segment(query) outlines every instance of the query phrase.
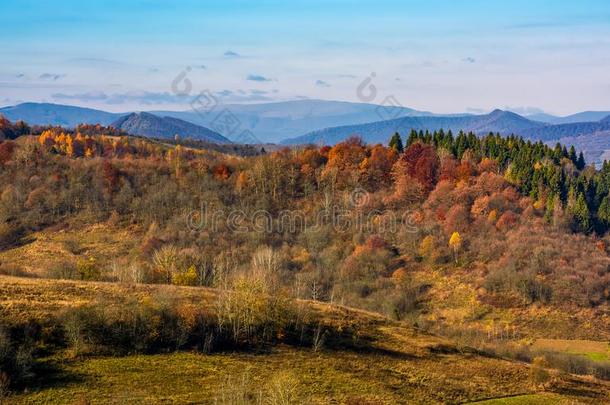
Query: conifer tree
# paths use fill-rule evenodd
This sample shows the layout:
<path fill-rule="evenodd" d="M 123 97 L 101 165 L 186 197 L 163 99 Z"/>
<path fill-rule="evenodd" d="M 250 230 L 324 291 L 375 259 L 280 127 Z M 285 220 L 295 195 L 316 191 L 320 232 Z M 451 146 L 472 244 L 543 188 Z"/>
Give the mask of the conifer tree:
<path fill-rule="evenodd" d="M 608 197 L 609 196 L 605 196 L 602 201 L 599 207 L 597 215 L 599 221 L 602 226 L 606 229 L 610 226 L 610 203 Z"/>
<path fill-rule="evenodd" d="M 575 204 L 570 211 L 573 217 L 573 228 L 575 231 L 584 232 L 586 233 L 591 231 L 593 226 L 589 209 L 585 198 L 583 193 L 578 193 Z"/>
<path fill-rule="evenodd" d="M 399 154 L 403 153 L 404 149 L 401 136 L 398 132 L 395 132 L 389 142 L 389 147 L 394 149 Z"/>
<path fill-rule="evenodd" d="M 573 145 L 572 145 L 569 150 L 568 158 L 576 165 L 577 165 L 578 157 L 577 159 L 576 151 Z"/>
<path fill-rule="evenodd" d="M 579 155 L 577 160 L 576 167 L 580 170 L 584 169 L 586 165 L 584 157 L 582 150 Z"/>

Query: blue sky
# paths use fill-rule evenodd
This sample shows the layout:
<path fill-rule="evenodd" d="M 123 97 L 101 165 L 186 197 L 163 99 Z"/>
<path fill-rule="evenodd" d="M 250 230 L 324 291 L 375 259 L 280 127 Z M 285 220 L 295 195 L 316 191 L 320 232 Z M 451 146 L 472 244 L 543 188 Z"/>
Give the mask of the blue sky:
<path fill-rule="evenodd" d="M 567 1 L 453 1 L 447 0 L 413 1 L 378 0 L 374 1 L 319 0 L 265 1 L 227 0 L 222 1 L 98 0 L 61 1 L 7 0 L 0 2 L 0 106 L 25 101 L 42 101 L 88 106 L 115 111 L 189 108 L 187 98 L 173 93 L 172 83 L 183 71 L 192 85 L 192 94 L 208 89 L 229 104 L 312 98 L 360 101 L 357 90 L 359 84 L 373 73 L 377 95 L 371 102 L 380 103 L 390 95 L 403 106 L 438 112 L 485 112 L 497 107 L 523 112 L 542 110 L 557 114 L 568 114 L 580 110 L 610 110 L 610 2 L 601 0 Z"/>

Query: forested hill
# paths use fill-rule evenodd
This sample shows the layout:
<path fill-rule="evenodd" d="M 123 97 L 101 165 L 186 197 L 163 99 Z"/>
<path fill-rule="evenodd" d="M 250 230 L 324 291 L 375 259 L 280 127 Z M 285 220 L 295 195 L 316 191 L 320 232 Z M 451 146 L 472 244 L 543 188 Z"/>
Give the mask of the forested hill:
<path fill-rule="evenodd" d="M 0 143 L 0 183 L 0 272 L 42 277 L 223 287 L 228 280 L 262 264 L 273 287 L 295 297 L 336 302 L 435 327 L 435 331 L 463 327 L 481 331 L 508 311 L 520 311 L 514 326 L 526 336 L 552 324 L 552 333 L 559 337 L 576 336 L 610 340 L 607 310 L 610 299 L 610 202 L 610 164 L 595 171 L 575 149 L 529 141 L 513 136 L 418 131 L 392 137 L 387 144 L 370 145 L 354 137 L 333 146 L 286 148 L 241 158 L 191 143 L 159 142 L 126 136 L 109 127 L 83 126 L 72 132 L 52 127 L 33 137 L 25 124 L 11 124 L 2 130 L 13 138 Z M 544 308 L 545 325 L 540 325 L 540 307 Z M 575 314 L 573 319 L 560 318 L 565 313 Z M 168 258 L 172 266 L 161 266 Z"/>
<path fill-rule="evenodd" d="M 545 217 L 549 222 L 557 212 L 565 209 L 571 214 L 570 225 L 572 230 L 588 233 L 594 230 L 602 234 L 610 228 L 610 164 L 604 163 L 599 171 L 592 169 L 588 172 L 584 171 L 586 164 L 583 153 L 577 153 L 574 147 L 567 148 L 558 143 L 553 149 L 539 141 L 534 143 L 515 136 L 503 137 L 498 134 L 479 137 L 472 133 L 466 134 L 462 131 L 455 137 L 449 132 L 441 131 L 432 132 L 412 131 L 407 140 L 407 147 L 423 143 L 432 145 L 438 149 L 449 151 L 458 159 L 463 160 L 465 155 L 468 160 L 474 156 L 477 160 L 490 159 L 498 164 L 506 179 L 517 186 L 521 192 L 536 201 L 545 202 Z"/>
<path fill-rule="evenodd" d="M 169 117 L 161 117 L 151 114 L 142 112 L 140 113 L 132 113 L 122 117 L 112 123 L 111 126 L 130 134 L 159 138 L 173 138 L 176 134 L 183 138 L 188 138 L 210 142 L 223 143 L 231 143 L 231 141 L 217 132 L 195 124 L 175 118 Z"/>

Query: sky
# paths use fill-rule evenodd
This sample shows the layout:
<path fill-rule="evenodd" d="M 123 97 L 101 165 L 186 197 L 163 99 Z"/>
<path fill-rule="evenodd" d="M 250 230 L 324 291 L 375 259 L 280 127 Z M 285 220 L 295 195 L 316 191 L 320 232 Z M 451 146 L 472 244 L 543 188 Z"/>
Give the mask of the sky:
<path fill-rule="evenodd" d="M 543 112 L 562 115 L 588 110 L 610 110 L 610 0 L 515 0 L 511 1 L 399 0 L 354 1 L 340 0 L 180 0 L 172 1 L 150 0 L 61 0 L 1 0 L 0 5 L 0 107 L 30 101 L 77 105 L 119 112 L 135 110 L 187 110 L 192 99 L 202 92 L 211 93 L 226 103 L 255 103 L 309 98 L 398 105 L 438 113 L 484 113 L 500 107 L 524 114 Z"/>

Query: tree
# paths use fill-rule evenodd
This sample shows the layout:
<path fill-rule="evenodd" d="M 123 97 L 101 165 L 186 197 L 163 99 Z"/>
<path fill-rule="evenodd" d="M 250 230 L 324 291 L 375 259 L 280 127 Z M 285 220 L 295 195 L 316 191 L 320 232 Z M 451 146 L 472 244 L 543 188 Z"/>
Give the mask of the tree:
<path fill-rule="evenodd" d="M 0 165 L 4 165 L 5 164 L 12 158 L 13 152 L 15 148 L 15 143 L 11 141 L 5 141 L 0 143 Z"/>
<path fill-rule="evenodd" d="M 178 255 L 177 249 L 173 246 L 167 245 L 160 249 L 155 251 L 153 255 L 153 263 L 157 269 L 162 275 L 168 284 L 172 282 L 172 277 L 176 271 L 177 267 Z"/>
<path fill-rule="evenodd" d="M 570 211 L 572 215 L 573 219 L 573 230 L 587 233 L 591 231 L 593 226 L 589 209 L 585 198 L 583 193 L 579 193 L 574 204 Z"/>
<path fill-rule="evenodd" d="M 610 225 L 610 202 L 608 198 L 608 196 L 605 196 L 602 201 L 598 209 L 598 218 L 601 224 L 607 229 Z"/>
<path fill-rule="evenodd" d="M 584 169 L 586 165 L 586 164 L 582 150 L 579 154 L 576 164 L 576 167 L 580 170 Z"/>
<path fill-rule="evenodd" d="M 119 172 L 108 160 L 104 160 L 102 164 L 102 173 L 106 190 L 108 194 L 111 194 L 117 190 L 119 183 Z"/>
<path fill-rule="evenodd" d="M 451 236 L 449 240 L 449 247 L 453 249 L 455 260 L 457 264 L 459 249 L 461 248 L 462 244 L 462 239 L 460 235 L 456 230 Z"/>
<path fill-rule="evenodd" d="M 360 163 L 361 180 L 370 190 L 375 190 L 388 185 L 391 183 L 391 170 L 398 157 L 398 156 L 395 150 L 391 148 L 387 148 L 381 145 L 375 145 L 370 152 L 370 156 L 366 158 Z"/>
<path fill-rule="evenodd" d="M 541 356 L 534 358 L 529 373 L 531 382 L 536 388 L 543 387 L 550 379 L 550 375 L 546 369 L 548 365 L 545 358 Z"/>
<path fill-rule="evenodd" d="M 412 182 L 415 182 L 422 190 L 425 195 L 433 189 L 437 181 L 439 168 L 439 160 L 434 147 L 418 142 L 408 147 L 395 164 L 392 170 L 395 184 L 395 196 L 404 196 L 407 191 L 414 189 Z"/>
<path fill-rule="evenodd" d="M 578 160 L 576 152 L 575 147 L 572 145 L 569 150 L 568 158 L 576 165 Z"/>
<path fill-rule="evenodd" d="M 341 185 L 345 185 L 356 179 L 355 175 L 357 175 L 360 164 L 366 158 L 367 150 L 361 139 L 357 137 L 352 137 L 332 147 L 328 153 L 328 162 L 323 172 L 324 176 L 332 179 Z"/>
<path fill-rule="evenodd" d="M 395 150 L 399 154 L 403 153 L 404 149 L 401 136 L 398 132 L 395 132 L 395 133 L 392 137 L 389 142 L 389 147 Z"/>

